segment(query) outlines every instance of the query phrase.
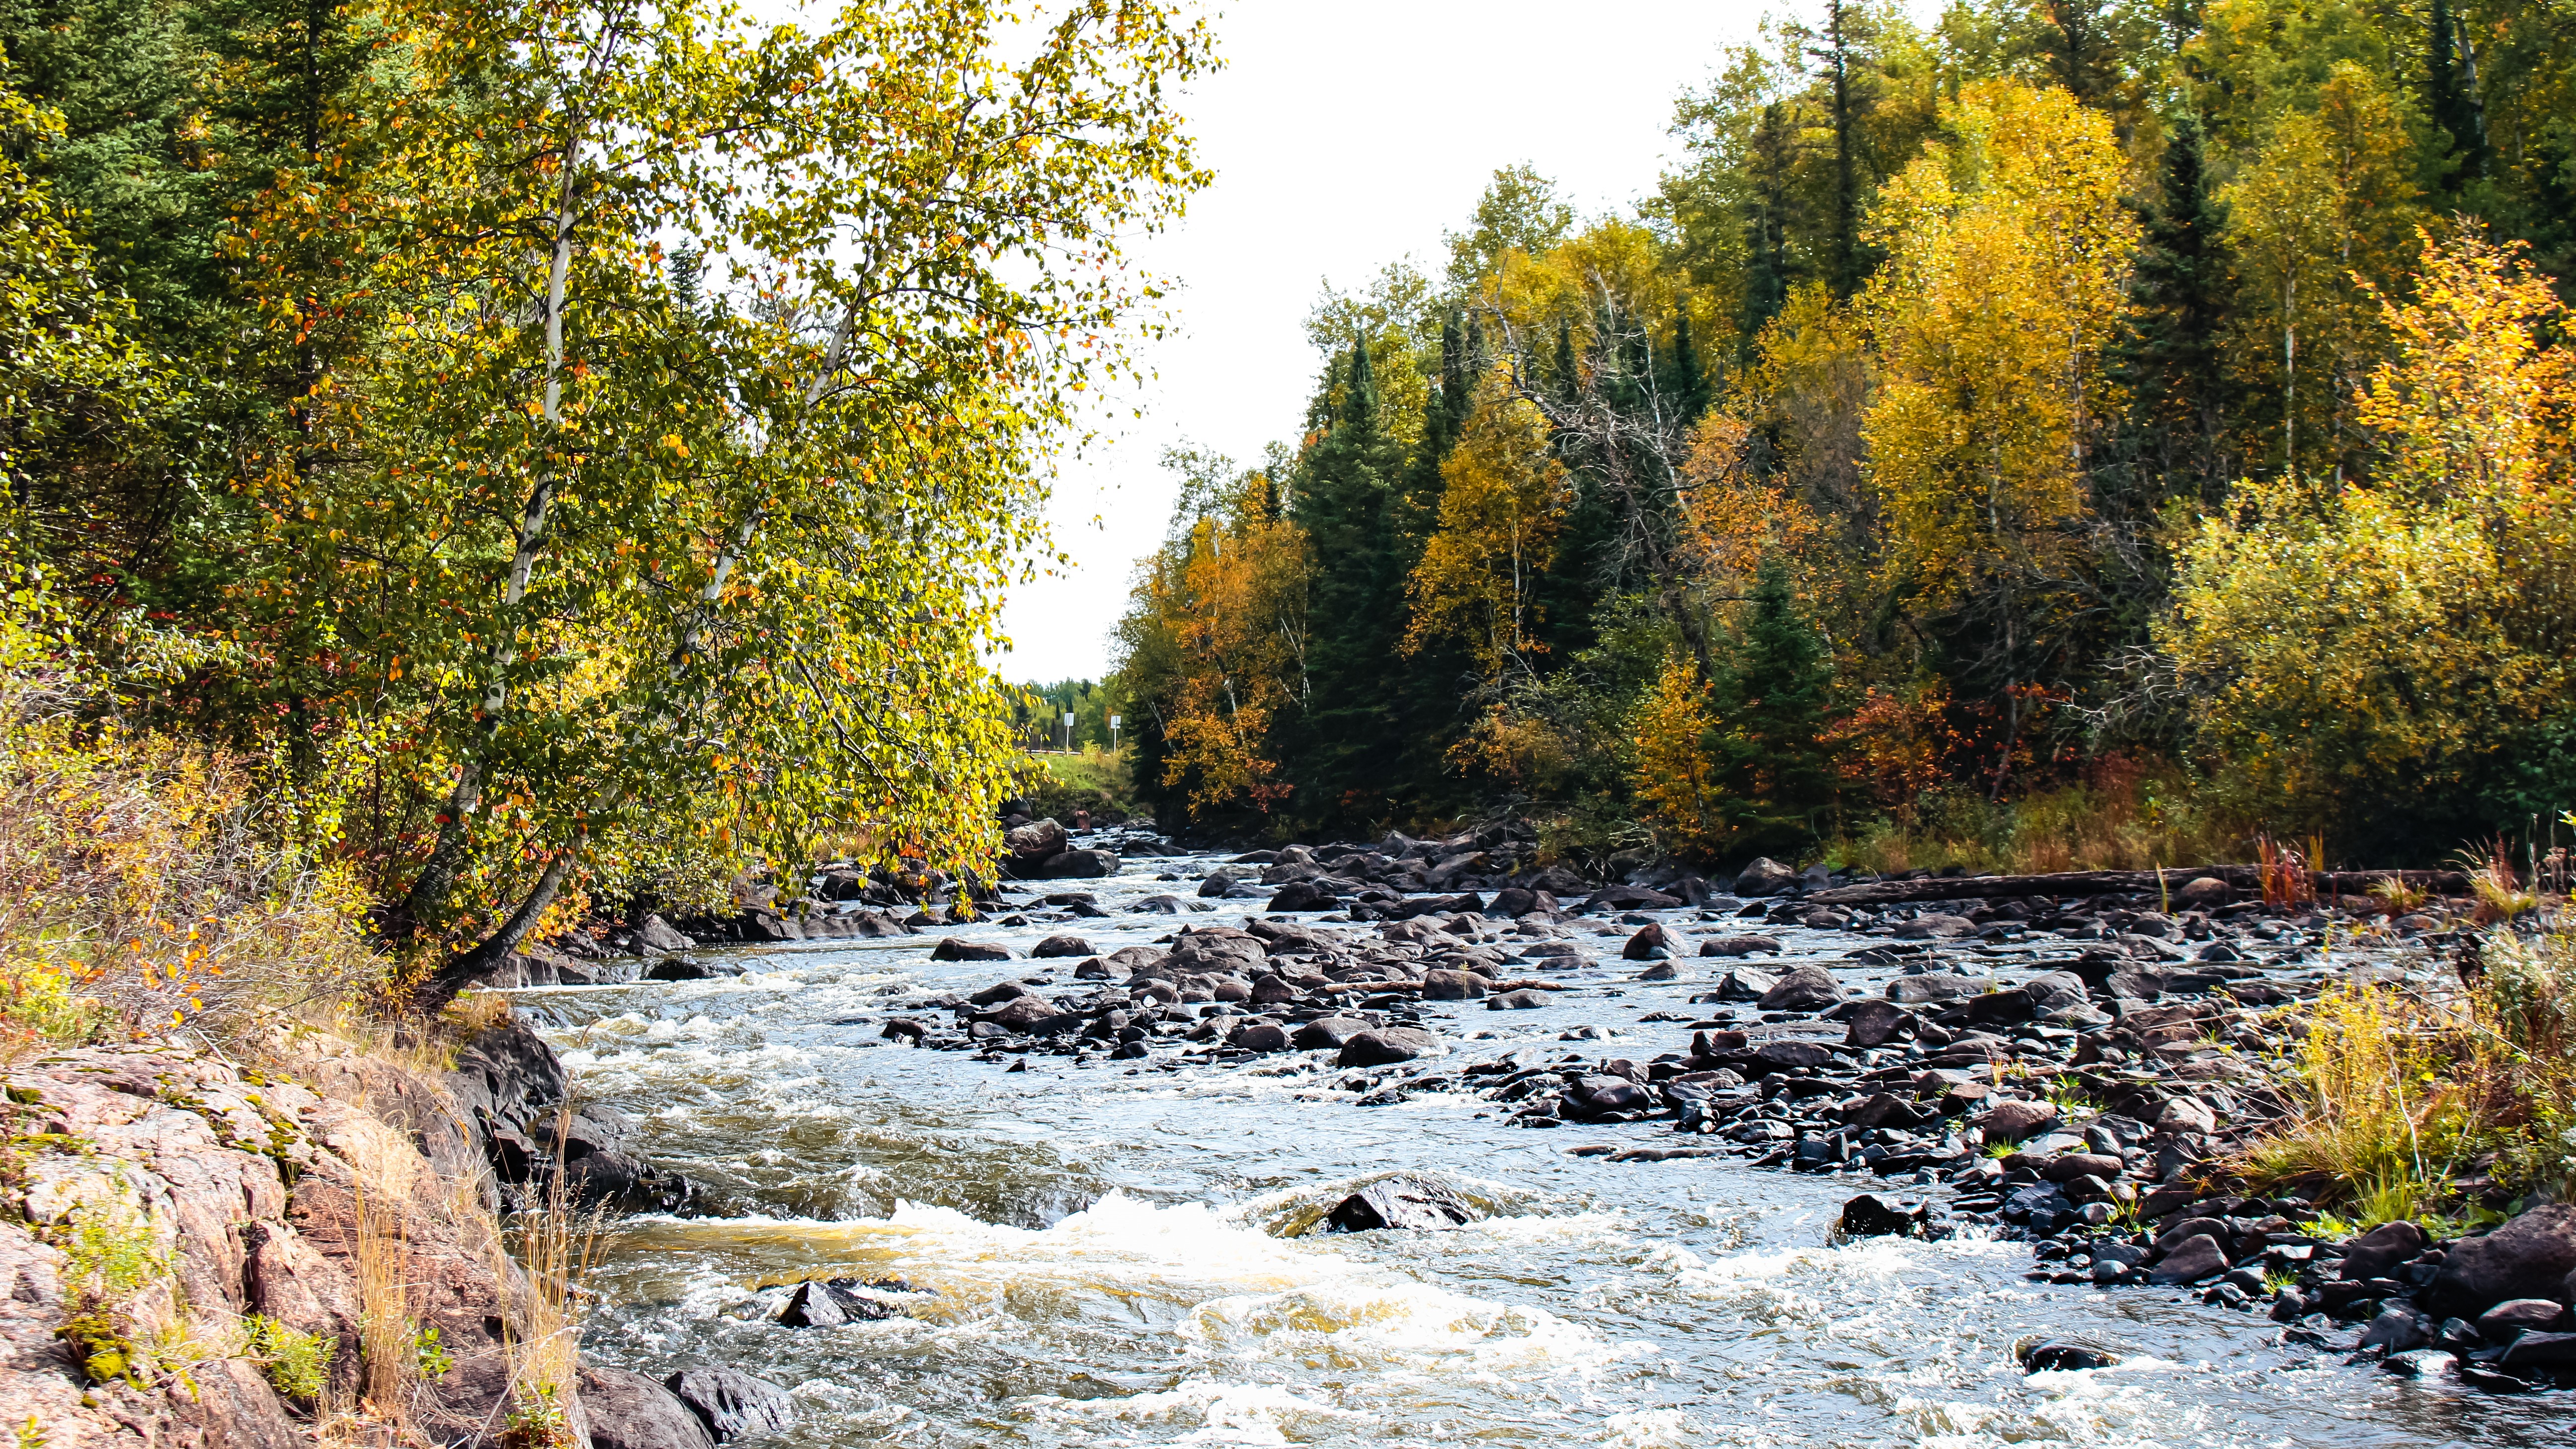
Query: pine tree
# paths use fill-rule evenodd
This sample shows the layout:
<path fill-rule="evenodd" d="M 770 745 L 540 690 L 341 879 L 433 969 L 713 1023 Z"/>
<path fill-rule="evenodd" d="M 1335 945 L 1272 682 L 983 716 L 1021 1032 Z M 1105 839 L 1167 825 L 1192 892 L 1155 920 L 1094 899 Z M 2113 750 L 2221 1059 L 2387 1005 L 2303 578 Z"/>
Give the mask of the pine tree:
<path fill-rule="evenodd" d="M 2482 107 L 2475 90 L 2474 61 L 2468 62 L 2464 40 L 2448 0 L 2432 0 L 2426 31 L 2427 44 L 2425 110 L 2446 139 L 2445 183 L 2456 190 L 2486 175 L 2486 151 Z"/>
<path fill-rule="evenodd" d="M 1316 823 L 1365 820 L 1377 814 L 1394 776 L 1394 755 L 1387 749 L 1396 713 L 1388 672 L 1403 631 L 1403 581 L 1406 569 L 1394 508 L 1403 471 L 1401 451 L 1382 425 L 1370 351 L 1364 338 L 1353 346 L 1338 402 L 1330 403 L 1330 424 L 1301 464 L 1296 482 L 1296 513 L 1309 538 L 1312 559 L 1308 601 L 1307 700 L 1291 777 L 1300 788 L 1289 808 Z"/>
<path fill-rule="evenodd" d="M 2109 362 L 2131 403 L 2101 477 L 2112 502 L 2147 516 L 2173 496 L 2193 496 L 2214 505 L 2231 481 L 2235 466 L 2227 447 L 2230 395 L 2221 352 L 2230 314 L 2229 264 L 2222 237 L 2223 222 L 2208 183 L 2202 127 L 2187 114 L 2176 121 L 2163 158 L 2161 194 L 2144 213 L 2144 236 L 2134 258 L 2131 312 Z"/>
<path fill-rule="evenodd" d="M 1717 772 L 1736 847 L 1745 854 L 1791 851 L 1811 843 L 1826 829 L 1837 795 L 1836 780 L 1823 739 L 1835 685 L 1830 646 L 1798 605 L 1784 564 L 1772 557 L 1760 565 L 1748 615 L 1728 650 L 1717 685 L 1718 719 L 1705 744 Z"/>
<path fill-rule="evenodd" d="M 1684 423 L 1694 422 L 1706 411 L 1710 401 L 1710 385 L 1693 339 L 1688 314 L 1684 312 L 1677 317 L 1674 340 L 1670 356 L 1670 379 L 1666 390 Z"/>
<path fill-rule="evenodd" d="M 1795 150 L 1781 103 L 1766 104 L 1753 134 L 1748 167 L 1749 194 L 1744 203 L 1746 259 L 1737 327 L 1740 365 L 1750 365 L 1760 332 L 1785 304 L 1794 275 L 1787 241 L 1791 217 L 1791 174 Z"/>

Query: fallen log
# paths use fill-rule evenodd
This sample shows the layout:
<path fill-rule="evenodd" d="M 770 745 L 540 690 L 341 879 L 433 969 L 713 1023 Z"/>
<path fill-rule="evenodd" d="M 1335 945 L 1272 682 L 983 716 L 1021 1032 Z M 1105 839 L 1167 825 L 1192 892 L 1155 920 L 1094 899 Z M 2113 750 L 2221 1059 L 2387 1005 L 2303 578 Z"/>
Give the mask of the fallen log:
<path fill-rule="evenodd" d="M 2178 890 L 2190 880 L 2216 876 L 2238 891 L 2258 893 L 2262 884 L 2262 868 L 2251 865 L 2212 865 L 2141 871 L 2109 871 L 1888 880 L 1838 887 L 1806 895 L 1802 900 L 1816 904 L 1888 904 L 2022 896 L 2079 897 L 2118 894 L 2155 894 Z M 2459 871 L 2379 870 L 2304 873 L 2307 890 L 2322 897 L 2366 894 L 2373 884 L 2393 878 L 2410 888 L 2445 895 L 2468 894 L 2468 878 Z"/>

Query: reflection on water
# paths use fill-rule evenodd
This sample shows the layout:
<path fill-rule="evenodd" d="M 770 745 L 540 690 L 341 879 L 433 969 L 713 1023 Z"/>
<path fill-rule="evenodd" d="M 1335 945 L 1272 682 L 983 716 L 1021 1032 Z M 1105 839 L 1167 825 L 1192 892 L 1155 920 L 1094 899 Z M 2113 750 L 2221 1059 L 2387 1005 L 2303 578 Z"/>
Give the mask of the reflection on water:
<path fill-rule="evenodd" d="M 1051 974 L 1058 963 L 932 964 L 929 936 L 899 943 L 810 943 L 747 954 L 752 974 L 722 981 L 522 992 L 586 1090 L 636 1116 L 652 1156 L 704 1185 L 721 1218 L 633 1220 L 610 1247 L 589 1352 L 652 1373 L 695 1362 L 726 1363 L 795 1387 L 805 1420 L 780 1445 L 1420 1444 L 1583 1445 L 2511 1445 L 2564 1442 L 2566 1396 L 2496 1399 L 2301 1359 L 2265 1345 L 2271 1324 L 2157 1292 L 2101 1293 L 2028 1284 L 2026 1249 L 1983 1241 L 1826 1243 L 1846 1182 L 1755 1172 L 1731 1157 L 1619 1164 L 1564 1154 L 1602 1131 L 1508 1131 L 1474 1098 L 1446 1095 L 1363 1109 L 1318 1070 L 1140 1072 L 1035 1055 L 1025 1071 L 883 1042 L 879 1026 L 922 994 Z M 1709 973 L 1695 961 L 1676 983 L 1640 983 L 1588 923 L 1573 928 L 1589 964 L 1552 974 L 1584 984 L 1541 1012 L 1430 1011 L 1463 1046 L 1450 1065 L 1519 1045 L 1646 1059 L 1688 1035 L 1640 1016 L 1687 1010 Z M 1340 1195 L 1393 1170 L 1438 1173 L 1492 1217 L 1452 1233 L 1337 1236 L 1306 1231 Z M 830 1329 L 786 1329 L 767 1320 L 786 1284 L 817 1276 L 900 1282 L 902 1315 Z M 1078 930 L 1101 952 L 1167 935 L 1178 922 L 1120 910 L 1160 885 L 1139 864 L 1097 887 L 1110 919 L 972 932 L 1025 948 L 1053 930 Z M 2127 1355 L 2108 1370 L 2021 1376 L 2011 1350 L 2030 1334 L 2085 1336 Z M 1854 942 L 1810 934 L 1792 949 L 1837 956 Z M 1609 1040 L 1557 1045 L 1574 1026 L 1602 1028 Z"/>

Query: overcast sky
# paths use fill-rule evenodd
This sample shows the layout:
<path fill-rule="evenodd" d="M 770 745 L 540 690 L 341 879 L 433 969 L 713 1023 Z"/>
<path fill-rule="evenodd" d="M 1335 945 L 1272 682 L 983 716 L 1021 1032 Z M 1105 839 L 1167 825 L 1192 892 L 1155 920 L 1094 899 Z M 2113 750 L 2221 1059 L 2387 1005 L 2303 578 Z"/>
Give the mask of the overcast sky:
<path fill-rule="evenodd" d="M 1675 146 L 1667 131 L 1677 93 L 1706 79 L 1721 45 L 1752 36 L 1762 3 L 1596 0 L 1579 5 L 1490 0 L 1231 0 L 1212 15 L 1226 67 L 1196 86 L 1182 109 L 1217 181 L 1191 200 L 1185 223 L 1135 249 L 1146 266 L 1177 281 L 1180 336 L 1153 346 L 1144 359 L 1159 375 L 1138 397 L 1147 415 L 1055 479 L 1052 514 L 1059 545 L 1077 560 L 1072 572 L 1013 589 L 1003 619 L 1014 649 L 995 664 L 1009 680 L 1102 677 L 1111 666 L 1108 634 L 1122 609 L 1134 562 L 1161 537 L 1176 491 L 1155 461 L 1166 445 L 1185 438 L 1250 463 L 1270 440 L 1292 438 L 1319 362 L 1301 328 L 1324 283 L 1355 290 L 1388 262 L 1409 255 L 1435 274 L 1445 263 L 1442 233 L 1461 228 L 1496 167 L 1530 161 L 1586 216 L 1627 207 L 1649 193 Z"/>

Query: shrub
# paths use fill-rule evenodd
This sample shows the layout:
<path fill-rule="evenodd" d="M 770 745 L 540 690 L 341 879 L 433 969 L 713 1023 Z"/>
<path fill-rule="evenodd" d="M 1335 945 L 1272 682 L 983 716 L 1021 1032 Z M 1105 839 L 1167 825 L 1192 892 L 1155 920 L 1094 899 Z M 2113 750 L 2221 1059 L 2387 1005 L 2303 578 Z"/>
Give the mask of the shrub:
<path fill-rule="evenodd" d="M 309 1405 L 318 1402 L 328 1381 L 329 1365 L 337 1346 L 336 1341 L 320 1334 L 299 1331 L 262 1315 L 252 1314 L 243 1321 L 243 1356 L 258 1364 L 280 1396 Z"/>

